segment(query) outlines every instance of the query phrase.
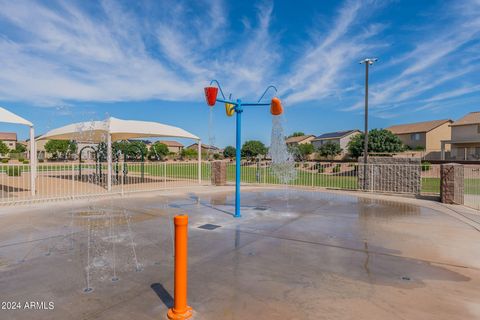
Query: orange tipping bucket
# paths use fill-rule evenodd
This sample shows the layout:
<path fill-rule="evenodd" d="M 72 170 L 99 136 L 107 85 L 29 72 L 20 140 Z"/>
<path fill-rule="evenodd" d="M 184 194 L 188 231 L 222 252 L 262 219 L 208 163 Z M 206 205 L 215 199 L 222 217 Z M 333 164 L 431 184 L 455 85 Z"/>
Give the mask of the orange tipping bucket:
<path fill-rule="evenodd" d="M 271 101 L 271 106 L 270 111 L 272 115 L 277 116 L 282 114 L 283 113 L 283 109 L 280 98 L 274 97 Z"/>
<path fill-rule="evenodd" d="M 210 87 L 206 87 L 204 88 L 206 101 L 209 106 L 213 106 L 215 105 L 218 93 L 218 88 L 216 87 L 212 87 L 212 86 Z"/>
<path fill-rule="evenodd" d="M 235 113 L 235 108 L 234 104 L 226 103 L 225 102 L 226 114 L 229 118 L 230 117 Z"/>

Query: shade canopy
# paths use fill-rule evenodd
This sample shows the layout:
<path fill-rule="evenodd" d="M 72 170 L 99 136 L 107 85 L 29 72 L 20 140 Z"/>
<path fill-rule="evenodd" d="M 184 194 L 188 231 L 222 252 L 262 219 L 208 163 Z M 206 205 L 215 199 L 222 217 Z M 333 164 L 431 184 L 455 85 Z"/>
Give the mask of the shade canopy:
<path fill-rule="evenodd" d="M 52 130 L 41 136 L 37 140 L 53 139 L 62 140 L 70 140 L 96 142 L 106 141 L 109 133 L 111 137 L 111 141 L 115 141 L 139 138 L 164 137 L 171 137 L 192 139 L 199 140 L 199 137 L 183 129 L 176 127 L 155 122 L 131 120 L 125 120 L 111 117 L 104 121 L 91 121 L 72 124 Z"/>
<path fill-rule="evenodd" d="M 31 122 L 9 111 L 2 107 L 0 107 L 0 122 L 10 123 L 17 124 L 26 125 L 32 127 L 33 125 Z"/>

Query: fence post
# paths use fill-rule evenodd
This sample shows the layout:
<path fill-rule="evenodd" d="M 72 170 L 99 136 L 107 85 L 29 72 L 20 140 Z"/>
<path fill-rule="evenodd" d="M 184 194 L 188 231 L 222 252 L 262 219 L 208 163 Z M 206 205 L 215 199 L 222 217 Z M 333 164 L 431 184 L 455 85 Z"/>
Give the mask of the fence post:
<path fill-rule="evenodd" d="M 313 170 L 311 172 L 311 186 L 313 189 L 314 185 L 314 176 L 316 168 L 316 162 L 313 167 Z"/>
<path fill-rule="evenodd" d="M 72 199 L 75 199 L 75 168 L 73 163 L 71 166 L 72 182 Z"/>
<path fill-rule="evenodd" d="M 167 164 L 165 160 L 164 165 L 164 169 L 163 172 L 164 170 L 163 178 L 164 176 L 163 182 L 164 180 L 164 189 L 166 189 L 166 185 L 167 173 Z"/>
<path fill-rule="evenodd" d="M 188 255 L 188 215 L 178 215 L 174 217 L 175 233 L 175 258 L 174 291 L 174 306 L 168 310 L 167 315 L 169 319 L 187 319 L 191 317 L 192 313 L 192 308 L 187 305 L 187 284 L 188 262 L 187 263 Z"/>
<path fill-rule="evenodd" d="M 440 198 L 442 203 L 453 204 L 464 204 L 464 166 L 460 164 L 450 163 L 448 164 L 442 164 L 441 167 Z"/>

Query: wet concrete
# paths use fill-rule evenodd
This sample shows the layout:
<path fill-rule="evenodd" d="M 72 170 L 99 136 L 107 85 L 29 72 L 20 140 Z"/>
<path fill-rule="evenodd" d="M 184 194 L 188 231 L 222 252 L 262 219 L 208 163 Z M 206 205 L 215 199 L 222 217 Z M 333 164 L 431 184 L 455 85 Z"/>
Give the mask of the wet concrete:
<path fill-rule="evenodd" d="M 176 214 L 185 213 L 189 215 L 189 302 L 194 309 L 197 319 L 480 319 L 480 233 L 474 227 L 452 216 L 413 201 L 389 199 L 324 192 L 271 190 L 257 190 L 243 193 L 242 219 L 233 219 L 233 193 L 217 192 L 212 188 L 207 191 L 168 196 L 156 195 L 66 203 L 37 205 L 23 208 L 0 209 L 0 301 L 20 302 L 23 310 L 0 310 L 0 319 L 164 319 L 173 297 L 173 266 L 172 217 Z M 26 301 L 54 302 L 54 310 L 27 310 L 22 307 Z M 216 225 L 212 230 L 200 228 L 206 224 Z M 86 287 L 92 287 L 91 293 L 83 293 Z"/>

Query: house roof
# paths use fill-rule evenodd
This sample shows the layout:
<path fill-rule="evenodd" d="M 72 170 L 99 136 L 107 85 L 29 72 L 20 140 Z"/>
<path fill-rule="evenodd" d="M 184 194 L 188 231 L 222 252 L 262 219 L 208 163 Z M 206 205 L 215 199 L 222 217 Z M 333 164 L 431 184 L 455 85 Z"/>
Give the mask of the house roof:
<path fill-rule="evenodd" d="M 167 145 L 169 147 L 183 147 L 183 144 L 180 143 L 176 141 L 164 140 L 162 140 L 157 142 Z"/>
<path fill-rule="evenodd" d="M 203 144 L 200 146 L 204 149 L 219 150 L 221 149 L 219 148 L 218 147 L 205 144 Z M 198 145 L 198 143 L 195 143 L 190 145 L 186 148 L 191 148 L 195 147 L 195 149 Z"/>
<path fill-rule="evenodd" d="M 313 135 L 304 135 L 300 136 L 295 136 L 287 138 L 285 141 L 287 144 L 292 143 L 298 143 L 312 137 L 316 137 Z"/>
<path fill-rule="evenodd" d="M 472 124 L 480 124 L 480 112 L 476 111 L 478 112 L 471 112 L 466 115 L 458 120 L 452 123 L 451 126 L 456 126 Z"/>
<path fill-rule="evenodd" d="M 16 141 L 17 139 L 17 134 L 12 132 L 0 132 L 0 140 L 5 141 Z"/>
<path fill-rule="evenodd" d="M 406 134 L 411 133 L 428 132 L 448 122 L 453 122 L 449 119 L 443 119 L 441 120 L 437 120 L 421 122 L 405 124 L 391 126 L 386 129 L 390 131 L 395 134 Z"/>
<path fill-rule="evenodd" d="M 352 129 L 354 130 L 349 130 L 333 132 L 325 133 L 315 138 L 315 140 L 332 139 L 336 139 L 344 137 L 351 134 L 355 132 L 360 132 L 360 130 L 356 129 Z"/>

